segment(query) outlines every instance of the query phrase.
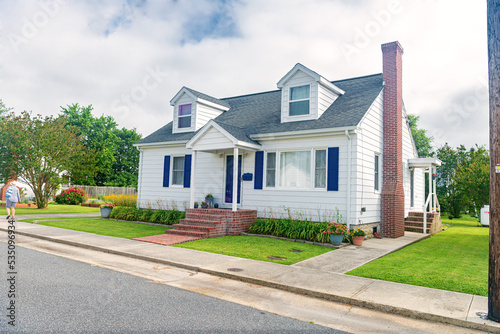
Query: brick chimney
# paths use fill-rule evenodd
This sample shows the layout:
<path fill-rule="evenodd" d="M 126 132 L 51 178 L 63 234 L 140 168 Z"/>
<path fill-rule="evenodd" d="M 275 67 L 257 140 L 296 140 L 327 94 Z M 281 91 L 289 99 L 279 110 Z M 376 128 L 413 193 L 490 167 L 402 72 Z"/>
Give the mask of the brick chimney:
<path fill-rule="evenodd" d="M 399 42 L 395 41 L 390 43 L 382 44 L 383 62 L 383 78 L 384 84 L 383 103 L 383 179 L 381 197 L 381 234 L 386 237 L 395 238 L 404 236 L 404 200 L 403 177 L 402 144 L 402 58 L 403 50 Z"/>

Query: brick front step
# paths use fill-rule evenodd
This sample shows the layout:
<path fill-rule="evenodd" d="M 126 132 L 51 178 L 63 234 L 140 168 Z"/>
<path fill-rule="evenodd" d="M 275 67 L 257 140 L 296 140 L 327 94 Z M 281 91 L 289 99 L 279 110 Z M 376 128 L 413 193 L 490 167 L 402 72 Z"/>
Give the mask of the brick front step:
<path fill-rule="evenodd" d="M 203 238 L 207 237 L 207 233 L 205 232 L 194 231 L 180 230 L 176 230 L 172 229 L 166 231 L 166 234 L 171 234 L 176 235 L 193 237 L 198 238 Z"/>
<path fill-rule="evenodd" d="M 423 226 L 423 222 L 413 221 L 405 221 L 405 227 L 408 226 L 424 227 Z M 432 226 L 432 222 L 427 222 L 427 227 L 431 227 Z"/>
<path fill-rule="evenodd" d="M 179 223 L 183 225 L 197 226 L 214 227 L 218 224 L 222 224 L 221 223 L 220 221 L 209 220 L 205 220 L 188 218 L 184 218 L 179 220 Z"/>
<path fill-rule="evenodd" d="M 214 227 L 210 227 L 197 225 L 193 225 L 175 224 L 172 230 L 179 231 L 189 231 L 202 232 L 207 234 L 211 232 L 210 231 L 214 229 Z"/>
<path fill-rule="evenodd" d="M 405 231 L 412 232 L 414 232 L 423 233 L 423 226 L 406 226 L 405 224 Z M 430 233 L 430 227 L 428 226 L 426 230 L 427 230 L 427 233 Z"/>
<path fill-rule="evenodd" d="M 423 212 L 409 212 L 408 217 L 419 217 L 423 219 Z M 432 213 L 427 213 L 427 217 L 428 219 L 430 218 L 434 218 L 434 214 Z"/>

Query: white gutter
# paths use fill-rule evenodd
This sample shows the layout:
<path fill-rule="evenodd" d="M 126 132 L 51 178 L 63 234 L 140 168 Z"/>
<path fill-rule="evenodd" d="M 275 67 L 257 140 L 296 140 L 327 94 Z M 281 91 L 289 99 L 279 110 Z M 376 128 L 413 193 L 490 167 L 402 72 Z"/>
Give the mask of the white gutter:
<path fill-rule="evenodd" d="M 348 130 L 345 130 L 345 136 L 347 137 L 348 141 L 348 150 L 347 177 L 347 208 L 346 215 L 347 227 L 349 231 L 350 229 L 351 201 L 351 170 L 352 158 L 351 154 L 352 146 L 352 142 L 351 137 Z"/>
<path fill-rule="evenodd" d="M 355 130 L 356 128 L 354 125 L 349 127 L 341 127 L 333 128 L 317 129 L 305 130 L 275 133 L 257 134 L 250 135 L 250 138 L 254 140 L 264 140 L 281 139 L 301 137 L 311 137 L 327 135 L 335 135 L 343 134 L 349 130 Z"/>
<path fill-rule="evenodd" d="M 132 145 L 138 148 L 138 149 L 143 148 L 163 147 L 180 146 L 185 146 L 185 144 L 189 141 L 187 140 L 181 140 L 183 141 L 178 141 L 158 142 L 151 143 L 137 144 Z"/>

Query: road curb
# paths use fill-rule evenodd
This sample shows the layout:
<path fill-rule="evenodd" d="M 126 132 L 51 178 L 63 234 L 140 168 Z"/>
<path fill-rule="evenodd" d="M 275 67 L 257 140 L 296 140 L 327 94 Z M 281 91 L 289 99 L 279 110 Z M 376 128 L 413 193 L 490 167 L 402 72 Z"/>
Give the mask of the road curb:
<path fill-rule="evenodd" d="M 230 272 L 225 272 L 208 269 L 201 267 L 189 265 L 183 263 L 155 258 L 96 246 L 65 240 L 24 232 L 16 231 L 16 234 L 68 245 L 121 256 L 167 265 L 220 277 L 226 278 L 273 288 L 312 297 L 341 303 L 345 304 L 403 316 L 413 318 L 448 324 L 470 329 L 480 330 L 495 333 L 500 333 L 500 328 L 486 324 L 476 323 L 467 321 L 429 313 L 406 309 L 401 307 L 392 306 L 370 301 L 364 301 L 349 297 L 339 296 L 331 293 L 321 292 L 305 288 L 297 287 L 275 282 L 268 281 L 261 279 L 237 275 Z M 0 227 L 0 231 L 8 232 L 8 229 Z"/>

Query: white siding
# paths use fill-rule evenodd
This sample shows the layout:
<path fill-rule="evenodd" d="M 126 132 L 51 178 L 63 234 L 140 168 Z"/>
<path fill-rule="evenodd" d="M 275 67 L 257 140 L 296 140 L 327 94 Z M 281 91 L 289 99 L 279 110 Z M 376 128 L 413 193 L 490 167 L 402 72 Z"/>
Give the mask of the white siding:
<path fill-rule="evenodd" d="M 328 191 L 324 189 L 302 189 L 298 190 L 284 189 L 279 189 L 279 179 L 276 183 L 277 188 L 266 188 L 264 179 L 264 189 L 260 190 L 254 189 L 254 182 L 243 182 L 243 197 L 242 208 L 258 210 L 258 216 L 272 216 L 279 217 L 288 215 L 288 210 L 295 218 L 318 220 L 335 220 L 337 208 L 343 217 L 346 217 L 347 171 L 347 139 L 344 135 L 267 141 L 261 141 L 264 151 L 277 151 L 324 149 L 331 147 L 339 147 L 339 191 Z M 255 153 L 249 153 L 244 162 L 244 172 L 254 173 Z"/>
<path fill-rule="evenodd" d="M 338 97 L 338 95 L 320 84 L 318 88 L 318 119 L 325 112 Z"/>
<path fill-rule="evenodd" d="M 189 95 L 184 92 L 176 102 L 174 106 L 173 119 L 173 133 L 190 132 L 196 131 L 203 127 L 210 120 L 215 118 L 221 114 L 222 110 L 217 109 L 211 106 L 206 105 L 201 102 L 197 102 Z M 186 104 L 191 104 L 191 128 L 186 128 L 178 129 L 178 114 L 179 106 Z"/>
<path fill-rule="evenodd" d="M 403 128 L 402 130 L 403 140 L 403 181 L 405 197 L 405 216 L 407 216 L 409 211 L 413 209 L 418 211 L 422 211 L 422 207 L 425 202 L 425 183 L 424 169 L 419 168 L 414 170 L 414 208 L 411 207 L 411 173 L 408 167 L 408 159 L 414 158 L 418 157 L 410 129 L 405 116 L 403 116 L 402 124 Z"/>
<path fill-rule="evenodd" d="M 195 130 L 197 130 L 201 128 L 206 124 L 212 119 L 216 118 L 218 116 L 222 113 L 222 111 L 206 105 L 202 103 L 198 102 L 197 105 L 196 122 L 196 126 Z"/>
<path fill-rule="evenodd" d="M 196 113 L 197 105 L 193 99 L 188 94 L 184 93 L 178 100 L 174 106 L 173 119 L 173 133 L 192 132 L 195 128 L 197 111 Z M 178 129 L 178 117 L 179 105 L 191 104 L 191 128 L 186 128 Z"/>
<path fill-rule="evenodd" d="M 175 186 L 163 187 L 164 155 L 174 156 L 179 155 L 192 154 L 191 150 L 180 147 L 176 148 L 165 148 L 143 149 L 141 153 L 139 187 L 138 206 L 142 208 L 170 208 L 176 205 L 179 209 L 183 210 L 189 205 L 190 193 L 190 188 L 185 188 L 182 186 Z M 212 193 L 217 201 L 221 200 L 223 192 L 222 193 L 224 158 L 219 158 L 219 153 L 210 153 L 198 152 L 196 157 L 195 176 L 195 201 L 200 202 L 204 200 L 206 194 Z"/>
<path fill-rule="evenodd" d="M 352 211 L 353 223 L 371 223 L 380 221 L 380 211 L 383 164 L 382 166 L 383 138 L 383 93 L 381 92 L 372 105 L 359 125 L 359 133 L 354 138 L 357 147 L 353 156 L 353 169 L 356 175 L 353 179 L 353 189 L 355 200 L 351 200 L 352 206 Z M 379 191 L 375 190 L 374 170 L 375 162 L 375 155 L 379 155 Z M 366 208 L 365 212 L 360 211 L 362 207 Z"/>

